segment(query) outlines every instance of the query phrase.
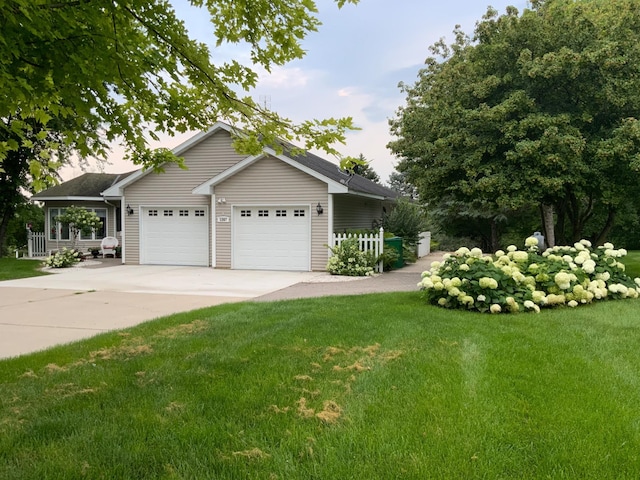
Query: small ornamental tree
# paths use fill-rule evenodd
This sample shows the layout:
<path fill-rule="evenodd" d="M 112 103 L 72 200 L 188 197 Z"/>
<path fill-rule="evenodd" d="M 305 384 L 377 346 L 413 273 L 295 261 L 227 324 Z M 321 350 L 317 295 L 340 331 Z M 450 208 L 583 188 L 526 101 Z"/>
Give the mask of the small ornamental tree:
<path fill-rule="evenodd" d="M 72 240 L 72 248 L 77 248 L 77 244 L 81 233 L 87 235 L 91 233 L 102 226 L 102 223 L 98 216 L 93 212 L 80 207 L 71 206 L 64 211 L 66 212 L 55 219 L 62 224 L 68 224 Z"/>

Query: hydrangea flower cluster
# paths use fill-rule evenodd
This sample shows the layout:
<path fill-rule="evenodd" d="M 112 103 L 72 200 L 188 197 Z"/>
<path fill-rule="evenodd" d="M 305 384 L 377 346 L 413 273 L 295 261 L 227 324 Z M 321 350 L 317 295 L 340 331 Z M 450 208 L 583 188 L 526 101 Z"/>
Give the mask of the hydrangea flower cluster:
<path fill-rule="evenodd" d="M 374 275 L 374 271 L 375 259 L 372 255 L 360 250 L 357 239 L 351 238 L 343 241 L 340 245 L 333 247 L 329 247 L 332 253 L 327 265 L 328 272 L 334 275 L 357 276 L 369 276 Z"/>
<path fill-rule="evenodd" d="M 48 267 L 55 268 L 64 268 L 69 267 L 82 260 L 81 255 L 79 251 L 74 249 L 67 249 L 65 246 L 63 249 L 48 257 L 44 261 L 44 265 Z"/>
<path fill-rule="evenodd" d="M 623 249 L 615 249 L 610 242 L 594 249 L 588 240 L 582 240 L 571 246 L 557 246 L 546 250 L 540 255 L 536 238 L 530 237 L 525 240 L 526 250 L 522 251 L 513 245 L 492 255 L 486 255 L 478 248 L 470 249 L 462 247 L 452 254 L 446 254 L 442 262 L 433 262 L 429 271 L 424 272 L 418 286 L 423 291 L 427 302 L 448 308 L 456 308 L 494 313 L 528 311 L 540 312 L 541 308 L 559 306 L 575 307 L 598 300 L 636 298 L 640 295 L 640 278 L 632 279 L 625 274 L 625 265 L 619 261 L 628 253 Z"/>

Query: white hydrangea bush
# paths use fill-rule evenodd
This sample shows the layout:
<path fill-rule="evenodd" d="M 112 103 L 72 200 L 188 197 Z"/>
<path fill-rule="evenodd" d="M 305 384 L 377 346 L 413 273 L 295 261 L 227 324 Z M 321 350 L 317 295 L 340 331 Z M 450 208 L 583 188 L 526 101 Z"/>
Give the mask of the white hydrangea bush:
<path fill-rule="evenodd" d="M 428 302 L 444 307 L 495 313 L 527 311 L 540 312 L 540 308 L 560 306 L 575 307 L 601 300 L 636 298 L 640 295 L 640 278 L 632 279 L 625 274 L 625 265 L 619 260 L 628 253 L 623 249 L 615 249 L 610 242 L 594 249 L 588 240 L 582 240 L 571 246 L 556 246 L 539 254 L 537 239 L 530 237 L 525 242 L 526 250 L 520 250 L 514 245 L 509 246 L 506 252 L 500 250 L 491 255 L 485 255 L 479 248 L 469 249 L 464 246 L 452 254 L 445 255 L 442 262 L 433 262 L 429 271 L 423 272 L 422 279 L 418 284 Z"/>
<path fill-rule="evenodd" d="M 67 249 L 66 247 L 61 250 L 48 257 L 44 261 L 44 266 L 52 268 L 66 268 L 74 265 L 82 260 L 81 254 L 78 250 L 72 249 Z"/>
<path fill-rule="evenodd" d="M 341 244 L 330 249 L 332 253 L 327 265 L 327 271 L 333 275 L 356 276 L 369 276 L 374 275 L 374 266 L 377 260 L 374 256 L 368 253 L 360 251 L 357 239 L 349 238 L 351 239 L 344 240 Z"/>

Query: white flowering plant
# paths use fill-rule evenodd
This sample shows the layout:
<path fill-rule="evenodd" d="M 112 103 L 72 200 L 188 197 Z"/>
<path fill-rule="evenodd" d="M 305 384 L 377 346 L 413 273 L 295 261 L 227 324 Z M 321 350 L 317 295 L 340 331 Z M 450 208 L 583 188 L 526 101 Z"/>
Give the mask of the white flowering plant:
<path fill-rule="evenodd" d="M 357 239 L 351 238 L 343 241 L 340 245 L 333 247 L 329 247 L 332 253 L 327 265 L 327 270 L 334 275 L 357 276 L 369 276 L 374 274 L 374 266 L 377 260 L 372 254 L 360 251 Z"/>
<path fill-rule="evenodd" d="M 540 312 L 540 308 L 564 305 L 573 307 L 599 300 L 637 298 L 640 294 L 640 278 L 632 279 L 625 274 L 625 265 L 619 260 L 628 253 L 623 249 L 615 249 L 610 242 L 594 249 L 588 240 L 582 240 L 571 246 L 556 246 L 539 254 L 536 238 L 530 236 L 525 243 L 525 250 L 520 250 L 515 246 L 509 246 L 506 252 L 498 251 L 491 255 L 485 255 L 479 248 L 469 249 L 464 246 L 452 254 L 446 254 L 442 262 L 433 262 L 429 271 L 424 272 L 418 285 L 428 302 L 447 308 L 456 308 L 494 313 L 528 311 Z"/>
<path fill-rule="evenodd" d="M 67 249 L 66 247 L 61 250 L 48 257 L 44 261 L 44 265 L 48 267 L 55 268 L 66 268 L 71 266 L 81 261 L 82 259 L 82 254 L 78 250 L 74 249 Z"/>

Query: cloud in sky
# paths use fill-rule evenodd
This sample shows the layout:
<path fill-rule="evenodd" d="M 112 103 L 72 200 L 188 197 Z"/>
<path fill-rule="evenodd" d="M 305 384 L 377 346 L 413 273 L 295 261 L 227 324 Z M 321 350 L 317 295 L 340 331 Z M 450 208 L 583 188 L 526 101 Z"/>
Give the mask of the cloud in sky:
<path fill-rule="evenodd" d="M 251 94 L 256 99 L 269 98 L 272 109 L 296 121 L 315 118 L 352 116 L 361 130 L 349 133 L 346 145 L 338 147 L 344 155 L 355 156 L 364 154 L 383 181 L 387 179 L 398 161 L 385 147 L 391 139 L 387 122 L 406 101 L 398 86 L 399 82 L 413 84 L 429 53 L 428 47 L 443 37 L 450 43 L 453 39 L 452 31 L 458 23 L 467 34 L 472 35 L 475 24 L 491 5 L 502 14 L 509 4 L 523 10 L 527 5 L 527 0 L 393 0 L 361 0 L 358 5 L 345 5 L 340 11 L 333 0 L 317 0 L 319 17 L 323 24 L 302 42 L 307 56 L 283 66 L 273 68 L 271 74 L 261 70 L 259 84 Z M 214 46 L 213 27 L 208 21 L 208 13 L 190 6 L 188 0 L 171 0 L 179 16 L 184 19 L 191 35 L 210 45 L 214 61 L 224 61 L 232 58 L 242 62 L 248 62 L 247 50 L 237 45 Z M 104 171 L 119 172 L 130 170 L 132 166 L 121 161 L 122 151 L 115 151 Z M 171 138 L 163 138 L 160 146 L 172 148 L 187 139 L 190 134 Z M 65 173 L 65 178 L 82 173 L 77 170 Z"/>

